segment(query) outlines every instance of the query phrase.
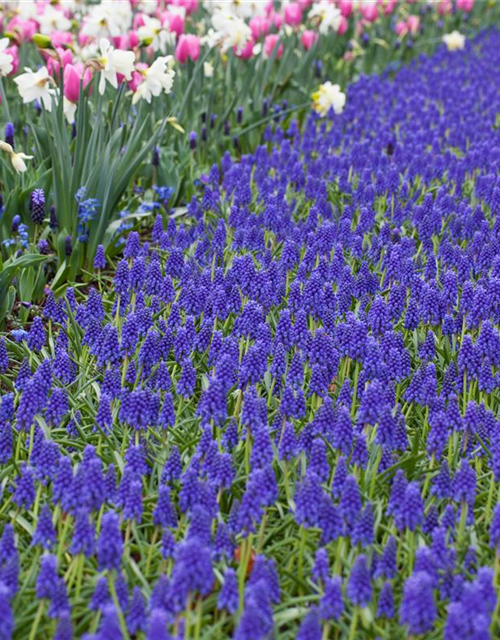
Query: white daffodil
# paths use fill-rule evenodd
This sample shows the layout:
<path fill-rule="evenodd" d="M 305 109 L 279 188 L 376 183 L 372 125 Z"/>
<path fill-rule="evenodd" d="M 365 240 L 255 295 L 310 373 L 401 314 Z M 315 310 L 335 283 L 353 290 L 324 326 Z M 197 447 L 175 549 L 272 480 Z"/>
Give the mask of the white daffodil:
<path fill-rule="evenodd" d="M 142 72 L 144 79 L 135 92 L 132 100 L 133 104 L 137 103 L 140 99 L 145 99 L 149 104 L 153 96 L 158 97 L 162 91 L 167 95 L 171 92 L 175 76 L 175 72 L 172 68 L 173 60 L 172 56 L 158 57 L 151 66 Z"/>
<path fill-rule="evenodd" d="M 319 2 L 314 4 L 308 15 L 309 19 L 320 18 L 319 31 L 322 34 L 327 34 L 330 30 L 335 32 L 338 31 L 341 21 L 341 12 L 337 7 L 326 0 L 322 0 Z"/>
<path fill-rule="evenodd" d="M 143 17 L 145 24 L 138 28 L 137 33 L 139 40 L 150 43 L 154 51 L 159 51 L 161 44 L 161 35 L 163 28 L 159 19 L 146 16 Z"/>
<path fill-rule="evenodd" d="M 132 26 L 132 13 L 129 0 L 112 0 L 111 2 L 103 3 L 93 6 L 86 15 L 80 34 L 93 38 L 100 38 L 109 36 L 114 37 L 118 37 L 130 30 Z"/>
<path fill-rule="evenodd" d="M 202 38 L 201 36 L 200 42 L 202 45 L 206 45 L 209 49 L 211 49 L 219 45 L 222 39 L 221 34 L 217 32 L 211 27 L 206 34 Z"/>
<path fill-rule="evenodd" d="M 37 72 L 33 72 L 30 68 L 25 68 L 25 73 L 18 76 L 14 80 L 18 87 L 18 90 L 25 104 L 29 103 L 36 100 L 41 100 L 45 108 L 50 112 L 52 105 L 52 99 L 56 92 L 50 86 L 53 81 L 46 66 L 40 68 Z"/>
<path fill-rule="evenodd" d="M 71 30 L 71 21 L 65 16 L 63 12 L 56 9 L 49 4 L 45 6 L 43 12 L 36 17 L 40 25 L 40 32 L 45 35 L 49 35 L 54 31 L 65 32 Z"/>
<path fill-rule="evenodd" d="M 251 38 L 251 31 L 249 26 L 240 18 L 228 12 L 220 12 L 213 15 L 212 20 L 213 27 L 219 33 L 219 41 L 222 46 L 222 51 L 224 52 L 232 48 L 236 48 L 236 52 L 240 53 L 244 48 Z"/>
<path fill-rule="evenodd" d="M 10 7 L 8 6 L 5 8 L 14 10 L 15 14 L 20 17 L 24 19 L 38 19 L 37 4 L 35 0 L 24 0 L 26 1 L 16 3 L 15 6 Z"/>
<path fill-rule="evenodd" d="M 9 45 L 9 38 L 2 38 L 0 41 L 0 76 L 6 76 L 12 72 L 13 66 L 13 56 L 4 51 Z"/>
<path fill-rule="evenodd" d="M 204 73 L 204 77 L 208 78 L 212 78 L 214 73 L 214 66 L 209 62 L 204 62 L 203 69 Z"/>
<path fill-rule="evenodd" d="M 443 35 L 443 41 L 447 47 L 448 51 L 464 50 L 466 38 L 456 30 L 448 34 Z"/>
<path fill-rule="evenodd" d="M 336 115 L 341 114 L 346 102 L 346 95 L 340 90 L 340 86 L 329 81 L 320 86 L 317 92 L 312 94 L 313 102 L 313 108 L 321 117 L 325 117 L 332 107 Z"/>
<path fill-rule="evenodd" d="M 75 121 L 75 116 L 76 112 L 77 104 L 72 102 L 65 97 L 63 97 L 63 111 L 68 123 L 72 125 Z"/>
<path fill-rule="evenodd" d="M 104 95 L 106 82 L 107 81 L 116 89 L 118 86 L 117 74 L 123 75 L 127 81 L 131 79 L 134 68 L 135 56 L 134 52 L 115 49 L 106 38 L 102 38 L 99 43 L 101 56 L 97 59 L 101 67 L 101 73 L 99 85 L 99 93 Z"/>
<path fill-rule="evenodd" d="M 266 10 L 266 3 L 261 0 L 206 0 L 203 4 L 205 9 L 211 13 L 218 13 L 222 11 L 228 12 L 239 18 L 248 19 L 258 15 L 264 15 Z"/>
<path fill-rule="evenodd" d="M 0 140 L 0 150 L 1 150 L 9 154 L 11 162 L 15 170 L 20 173 L 27 171 L 27 167 L 24 160 L 29 160 L 34 157 L 27 155 L 22 152 L 15 153 L 11 145 L 5 142 Z"/>

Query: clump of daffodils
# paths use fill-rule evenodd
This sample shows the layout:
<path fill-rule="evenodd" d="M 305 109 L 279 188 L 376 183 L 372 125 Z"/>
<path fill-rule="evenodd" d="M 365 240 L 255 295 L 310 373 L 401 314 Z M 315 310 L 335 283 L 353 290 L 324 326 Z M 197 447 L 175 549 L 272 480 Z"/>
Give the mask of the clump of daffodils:
<path fill-rule="evenodd" d="M 149 104 L 153 96 L 157 97 L 163 92 L 168 95 L 171 92 L 175 76 L 175 72 L 172 68 L 174 61 L 172 56 L 158 57 L 150 67 L 144 69 L 140 72 L 143 77 L 141 84 L 137 87 L 132 100 L 133 104 L 137 103 L 139 99 L 145 99 Z"/>
<path fill-rule="evenodd" d="M 447 47 L 448 51 L 464 50 L 466 38 L 456 30 L 448 34 L 443 35 L 443 41 Z"/>
<path fill-rule="evenodd" d="M 346 102 L 346 95 L 341 90 L 339 84 L 333 84 L 329 81 L 328 81 L 319 86 L 316 92 L 312 94 L 313 102 L 313 108 L 321 117 L 325 117 L 329 113 L 330 109 L 333 109 L 334 113 L 338 115 L 342 113 L 344 107 Z"/>

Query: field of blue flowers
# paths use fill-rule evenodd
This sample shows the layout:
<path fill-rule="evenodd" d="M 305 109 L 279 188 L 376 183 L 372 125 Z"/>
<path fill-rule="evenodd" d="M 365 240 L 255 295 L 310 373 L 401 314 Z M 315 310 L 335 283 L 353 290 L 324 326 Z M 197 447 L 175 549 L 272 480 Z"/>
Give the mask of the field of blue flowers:
<path fill-rule="evenodd" d="M 265 119 L 260 144 L 247 154 L 226 151 L 193 184 L 185 206 L 172 207 L 170 187 L 145 190 L 137 180 L 132 197 L 138 212 L 115 219 L 108 240 L 119 230 L 122 239 L 105 251 L 104 243 L 92 247 L 92 264 L 62 262 L 75 249 L 43 190 L 16 186 L 18 203 L 25 196 L 38 241 L 38 254 L 21 252 L 28 246 L 27 227 L 15 215 L 5 245 L 14 247 L 16 271 L 29 263 L 31 280 L 14 297 L 0 338 L 0 640 L 486 640 L 500 637 L 500 33 L 486 29 L 458 50 L 440 45 L 434 55 L 418 55 L 396 72 L 362 75 L 348 86 L 342 114 L 330 110 L 325 118 L 309 109 L 303 119 L 283 108 Z M 94 183 L 111 198 L 103 203 L 89 187 L 66 202 L 78 210 L 78 231 L 91 244 L 90 226 L 112 200 L 114 185 Z M 43 282 L 50 228 L 61 227 L 56 268 L 40 304 L 21 302 Z M 52 186 L 64 201 L 65 172 L 84 160 L 84 150 L 73 149 Z M 1 295 L 11 296 L 5 265 L 0 273 Z M 12 153 L 24 133 L 8 129 Z M 135 122 L 126 143 L 145 133 Z M 201 140 L 191 134 L 191 161 Z"/>

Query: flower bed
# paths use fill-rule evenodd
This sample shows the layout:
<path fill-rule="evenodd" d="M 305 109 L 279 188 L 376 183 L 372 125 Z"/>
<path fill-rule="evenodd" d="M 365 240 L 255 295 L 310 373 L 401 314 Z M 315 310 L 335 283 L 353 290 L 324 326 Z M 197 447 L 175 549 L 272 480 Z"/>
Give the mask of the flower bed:
<path fill-rule="evenodd" d="M 268 126 L 265 145 L 235 161 L 227 154 L 203 176 L 203 196 L 192 200 L 183 214 L 130 233 L 116 266 L 100 251 L 94 264 L 93 286 L 74 285 L 60 299 L 49 293 L 41 313 L 1 341 L 0 460 L 1 464 L 0 631 L 5 638 L 79 637 L 216 638 L 406 638 L 486 638 L 498 635 L 497 547 L 500 540 L 498 395 L 500 356 L 499 318 L 498 187 L 499 35 L 486 32 L 464 50 L 420 59 L 390 79 L 365 76 L 349 88 L 344 112 L 324 120 L 311 113 L 301 133 L 295 121 Z"/>
<path fill-rule="evenodd" d="M 0 212 L 1 256 L 5 266 L 0 282 L 0 323 L 4 324 L 19 304 L 39 303 L 46 283 L 57 293 L 89 270 L 101 243 L 108 258 L 114 259 L 116 242 L 158 206 L 169 210 L 184 206 L 197 191 L 198 179 L 228 150 L 238 156 L 256 150 L 266 126 L 277 119 L 286 123 L 295 118 L 301 127 L 312 103 L 324 116 L 332 105 L 339 114 L 347 83 L 364 74 L 396 69 L 422 52 L 431 53 L 445 39 L 449 48 L 463 48 L 465 39 L 497 21 L 498 5 L 470 0 L 444 1 L 428 4 L 390 0 L 269 2 L 224 2 L 111 0 L 98 2 L 8 0 L 0 9 L 0 75 L 1 123 L 5 139 L 0 141 Z M 34 217 L 29 198 L 36 190 L 38 203 Z"/>

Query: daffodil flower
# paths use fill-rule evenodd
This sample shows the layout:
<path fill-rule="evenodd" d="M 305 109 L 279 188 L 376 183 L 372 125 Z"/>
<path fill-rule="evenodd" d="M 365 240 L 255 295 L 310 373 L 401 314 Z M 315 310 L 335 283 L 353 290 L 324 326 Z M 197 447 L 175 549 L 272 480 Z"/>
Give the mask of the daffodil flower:
<path fill-rule="evenodd" d="M 6 51 L 10 43 L 8 38 L 2 38 L 0 41 L 0 76 L 6 76 L 12 72 L 13 66 L 13 56 Z"/>
<path fill-rule="evenodd" d="M 443 41 L 447 47 L 448 51 L 464 50 L 466 38 L 456 30 L 448 34 L 443 35 Z"/>
<path fill-rule="evenodd" d="M 170 94 L 173 84 L 175 72 L 172 68 L 173 56 L 158 57 L 153 64 L 148 68 L 141 72 L 144 78 L 143 82 L 139 85 L 133 97 L 132 102 L 134 105 L 141 98 L 150 103 L 153 96 L 159 96 L 163 90 L 165 94 Z"/>
<path fill-rule="evenodd" d="M 0 140 L 0 150 L 4 151 L 10 155 L 10 159 L 13 167 L 19 173 L 25 172 L 28 169 L 24 161 L 25 160 L 31 160 L 34 156 L 27 155 L 22 152 L 16 153 L 10 144 Z"/>
<path fill-rule="evenodd" d="M 346 102 L 346 95 L 340 90 L 340 86 L 327 81 L 321 85 L 316 92 L 312 94 L 313 101 L 313 108 L 321 117 L 325 117 L 332 107 L 336 115 L 341 114 Z"/>
<path fill-rule="evenodd" d="M 49 86 L 55 83 L 49 74 L 47 67 L 43 66 L 37 72 L 33 72 L 30 68 L 25 68 L 25 73 L 18 76 L 14 80 L 18 87 L 18 90 L 25 104 L 29 103 L 36 100 L 41 100 L 45 108 L 50 112 L 52 105 L 52 98 L 55 94 L 54 90 Z"/>
<path fill-rule="evenodd" d="M 127 81 L 131 80 L 133 69 L 134 71 L 135 54 L 131 51 L 123 51 L 114 48 L 107 39 L 103 38 L 99 42 L 101 56 L 97 60 L 101 68 L 101 75 L 99 85 L 99 93 L 103 95 L 105 91 L 106 80 L 116 89 L 118 88 L 117 74 L 123 75 Z"/>

